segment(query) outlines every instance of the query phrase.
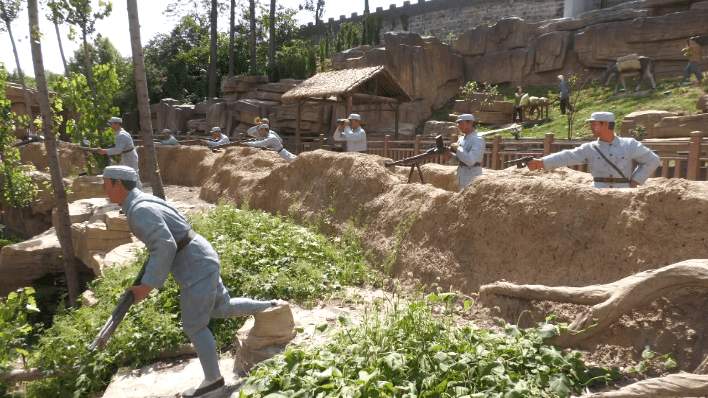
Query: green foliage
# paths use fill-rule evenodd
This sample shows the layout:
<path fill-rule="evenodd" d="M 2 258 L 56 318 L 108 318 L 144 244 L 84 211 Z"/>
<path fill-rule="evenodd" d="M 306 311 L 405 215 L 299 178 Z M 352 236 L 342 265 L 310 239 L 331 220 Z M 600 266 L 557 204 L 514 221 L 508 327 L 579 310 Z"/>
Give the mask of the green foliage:
<path fill-rule="evenodd" d="M 460 87 L 460 91 L 459 98 L 465 100 L 471 98 L 473 94 L 479 93 L 481 92 L 486 94 L 486 98 L 483 102 L 485 105 L 492 101 L 499 93 L 499 89 L 497 85 L 492 86 L 485 82 L 479 85 L 476 81 L 468 81 L 464 87 Z"/>
<path fill-rule="evenodd" d="M 383 26 L 383 15 L 381 14 L 375 15 L 367 14 L 362 22 L 362 44 L 369 45 L 379 45 L 381 40 L 380 33 Z"/>
<path fill-rule="evenodd" d="M 400 14 L 400 18 L 403 30 L 404 31 L 408 31 L 409 23 L 409 16 L 407 15 L 408 14 L 404 12 Z"/>
<path fill-rule="evenodd" d="M 416 280 L 416 292 L 411 300 L 404 304 L 397 295 L 385 302 L 378 300 L 366 311 L 360 325 L 354 326 L 346 319 L 340 319 L 340 328 L 326 345 L 299 349 L 289 346 L 283 354 L 256 365 L 240 391 L 240 397 L 293 396 L 311 397 L 324 396 L 347 396 L 380 397 L 384 396 L 425 397 L 463 396 L 472 397 L 567 397 L 572 393 L 582 392 L 584 386 L 599 381 L 608 381 L 619 376 L 615 370 L 584 367 L 578 351 L 567 352 L 543 343 L 549 327 L 522 329 L 515 326 L 508 326 L 504 335 L 472 326 L 453 327 L 452 313 L 469 309 L 472 303 L 468 300 L 461 306 L 454 305 L 456 293 L 443 293 L 439 287 L 436 293 L 424 294 L 424 289 Z M 435 315 L 435 308 L 442 309 L 442 316 Z"/>
<path fill-rule="evenodd" d="M 36 196 L 37 187 L 24 172 L 32 166 L 21 166 L 20 161 L 20 154 L 17 148 L 10 146 L 15 139 L 14 131 L 26 128 L 29 121 L 27 117 L 18 117 L 11 109 L 11 103 L 6 97 L 5 92 L 7 73 L 4 64 L 0 63 L 0 205 L 6 205 L 18 208 L 28 203 Z"/>
<path fill-rule="evenodd" d="M 113 104 L 114 98 L 119 86 L 119 82 L 116 74 L 115 67 L 111 64 L 94 64 L 92 69 L 97 95 L 94 103 L 85 75 L 70 72 L 70 79 L 62 78 L 58 79 L 56 86 L 57 91 L 67 96 L 63 100 L 68 107 L 74 108 L 81 117 L 67 121 L 66 131 L 73 143 L 80 143 L 87 140 L 90 147 L 104 147 L 112 145 L 115 139 L 113 131 L 106 127 L 107 118 L 113 115 L 117 115 L 119 111 Z M 93 153 L 93 161 L 88 167 L 97 168 L 99 172 L 105 165 L 105 157 Z M 92 174 L 94 170 L 89 170 Z"/>
<path fill-rule="evenodd" d="M 34 298 L 34 288 L 28 287 L 14 292 L 11 292 L 5 300 L 0 297 L 0 370 L 6 371 L 11 368 L 12 362 L 20 356 L 28 356 L 27 338 L 33 328 L 28 321 L 28 315 L 39 311 Z"/>
<path fill-rule="evenodd" d="M 30 365 L 72 372 L 73 376 L 49 379 L 30 383 L 27 387 L 27 397 L 88 397 L 105 388 L 114 372 L 120 367 L 127 364 L 138 367 L 150 362 L 162 350 L 176 348 L 189 341 L 182 331 L 178 287 L 170 276 L 161 290 L 152 292 L 147 299 L 132 307 L 106 347 L 89 354 L 87 348 L 122 296 L 125 287 L 131 284 L 140 267 L 137 263 L 105 269 L 103 277 L 94 281 L 91 287 L 99 303 L 92 307 L 59 309 L 51 328 L 47 329 L 35 348 Z M 307 301 L 321 297 L 345 285 L 361 282 L 366 274 L 361 252 L 355 247 L 328 244 L 327 239 L 277 217 L 254 211 L 240 210 L 230 205 L 221 205 L 212 213 L 192 216 L 191 220 L 196 231 L 209 240 L 220 255 L 222 278 L 232 297 L 243 296 L 261 299 L 283 298 Z M 244 318 L 212 320 L 210 326 L 221 349 L 232 345 L 235 332 L 243 325 Z"/>
<path fill-rule="evenodd" d="M 625 368 L 625 373 L 632 376 L 645 373 L 657 362 L 663 360 L 663 365 L 666 370 L 672 370 L 677 367 L 677 363 L 671 356 L 671 354 L 660 355 L 650 350 L 648 345 L 642 353 L 642 360 L 636 366 Z"/>

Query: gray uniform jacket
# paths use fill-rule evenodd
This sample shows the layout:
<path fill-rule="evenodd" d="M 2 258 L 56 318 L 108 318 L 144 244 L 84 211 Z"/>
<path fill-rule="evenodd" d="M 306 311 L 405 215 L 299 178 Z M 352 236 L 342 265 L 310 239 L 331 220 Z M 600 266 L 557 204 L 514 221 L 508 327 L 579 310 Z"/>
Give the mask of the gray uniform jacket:
<path fill-rule="evenodd" d="M 478 136 L 477 130 L 473 130 L 469 135 L 459 137 L 457 142 L 458 148 L 456 152 L 452 154 L 451 163 L 458 164 L 457 176 L 458 186 L 461 191 L 464 188 L 475 178 L 483 174 L 482 166 L 473 166 L 483 161 L 485 146 L 484 139 Z"/>
<path fill-rule="evenodd" d="M 258 128 L 260 126 L 252 126 L 247 130 L 247 134 L 252 137 L 257 139 L 261 139 L 262 138 L 259 133 Z M 272 130 L 269 130 L 269 134 L 274 134 L 282 143 L 282 140 L 276 132 Z"/>
<path fill-rule="evenodd" d="M 337 141 L 347 141 L 347 151 L 360 152 L 364 152 L 367 150 L 366 135 L 365 131 L 360 127 L 353 131 L 350 126 L 346 126 L 343 132 L 338 128 L 334 131 L 333 139 Z"/>
<path fill-rule="evenodd" d="M 132 137 L 122 128 L 115 132 L 115 147 L 107 148 L 105 150 L 108 155 L 112 156 L 121 155 L 121 160 L 120 164 L 126 166 L 133 168 L 139 176 L 139 165 L 138 156 L 133 143 Z"/>
<path fill-rule="evenodd" d="M 635 139 L 615 136 L 612 142 L 607 142 L 599 140 L 584 144 L 574 149 L 566 150 L 543 157 L 544 168 L 551 169 L 564 166 L 587 164 L 590 172 L 595 178 L 623 178 L 613 167 L 608 164 L 593 147 L 597 147 L 615 166 L 621 170 L 625 177 L 640 184 L 644 184 L 649 177 L 661 163 L 659 157 Z M 592 182 L 596 188 L 625 188 L 630 187 L 630 183 L 616 183 Z M 632 168 L 633 160 L 638 164 L 634 172 Z"/>
<path fill-rule="evenodd" d="M 272 149 L 277 152 L 281 157 L 289 163 L 293 161 L 293 155 L 283 147 L 282 142 L 278 136 L 274 132 L 270 132 L 265 138 L 257 141 L 247 142 L 244 144 L 250 147 L 268 148 Z"/>
<path fill-rule="evenodd" d="M 568 83 L 564 80 L 559 83 L 558 87 L 560 92 L 559 97 L 559 98 L 564 99 L 565 99 L 569 98 Z"/>
<path fill-rule="evenodd" d="M 127 197 L 123 205 L 123 211 L 126 215 L 129 227 L 134 235 L 146 245 L 150 255 L 142 283 L 157 289 L 161 288 L 170 272 L 180 287 L 184 289 L 200 281 L 212 273 L 219 272 L 220 263 L 218 255 L 207 241 L 199 235 L 178 253 L 176 242 L 185 237 L 191 228 L 187 220 L 174 207 L 163 200 L 133 188 Z"/>
<path fill-rule="evenodd" d="M 155 143 L 155 146 L 163 146 L 180 145 L 179 141 L 172 135 L 171 134 L 169 138 L 157 143 Z"/>
<path fill-rule="evenodd" d="M 228 137 L 222 133 L 218 139 L 206 141 L 209 146 L 217 146 L 225 144 L 227 144 L 230 142 Z"/>

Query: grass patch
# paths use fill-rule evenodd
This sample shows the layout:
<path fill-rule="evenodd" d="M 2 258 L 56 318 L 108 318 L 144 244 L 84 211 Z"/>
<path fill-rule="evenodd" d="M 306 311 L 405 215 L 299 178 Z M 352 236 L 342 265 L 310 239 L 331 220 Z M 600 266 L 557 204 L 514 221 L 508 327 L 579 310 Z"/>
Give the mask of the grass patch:
<path fill-rule="evenodd" d="M 468 310 L 472 303 L 466 300 L 460 309 L 453 306 L 454 293 L 424 294 L 425 289 L 418 284 L 412 301 L 403 302 L 397 294 L 386 302 L 376 301 L 364 315 L 362 323 L 355 327 L 347 316 L 340 316 L 341 329 L 334 334 L 331 341 L 325 345 L 299 349 L 290 346 L 284 353 L 255 366 L 240 392 L 240 397 L 292 397 L 349 396 L 373 397 L 396 396 L 411 398 L 459 396 L 474 397 L 567 397 L 572 393 L 581 393 L 586 385 L 620 378 L 617 369 L 585 367 L 578 351 L 568 352 L 545 344 L 543 339 L 556 335 L 560 329 L 556 325 L 542 324 L 539 328 L 521 329 L 513 325 L 507 326 L 504 334 L 481 330 L 472 325 L 454 326 L 454 312 Z M 435 315 L 435 306 L 443 307 L 442 316 Z"/>
<path fill-rule="evenodd" d="M 699 85 L 685 86 L 677 86 L 681 79 L 666 79 L 658 81 L 656 91 L 641 95 L 624 97 L 613 96 L 613 86 L 602 89 L 597 81 L 590 82 L 583 91 L 576 107 L 578 111 L 574 116 L 573 139 L 590 134 L 588 124 L 584 121 L 594 112 L 605 111 L 614 112 L 617 121 L 615 131 L 620 132 L 623 118 L 631 112 L 646 110 L 663 110 L 675 112 L 696 113 L 696 104 L 698 97 L 706 91 L 705 87 Z M 568 118 L 561 114 L 558 101 L 549 107 L 549 118 L 554 120 L 522 129 L 522 137 L 543 138 L 546 133 L 554 133 L 556 138 L 568 138 Z M 554 101 L 558 95 L 557 85 L 523 87 L 524 92 L 534 96 L 544 96 Z M 507 100 L 513 102 L 516 87 L 505 87 L 498 90 Z M 637 82 L 636 78 L 627 80 L 627 85 L 632 94 Z M 503 132 L 502 138 L 515 138 L 508 132 Z M 645 81 L 642 90 L 652 87 Z M 480 132 L 491 130 L 482 128 Z"/>
<path fill-rule="evenodd" d="M 94 281 L 91 286 L 98 301 L 98 305 L 77 309 L 60 308 L 51 328 L 47 329 L 32 350 L 29 366 L 71 372 L 74 376 L 48 379 L 27 384 L 27 397 L 89 397 L 105 388 L 118 368 L 125 365 L 138 367 L 151 362 L 160 351 L 175 348 L 189 342 L 182 330 L 179 303 L 179 288 L 170 276 L 162 290 L 152 292 L 147 299 L 132 308 L 116 331 L 106 348 L 89 353 L 87 348 L 122 296 L 124 288 L 131 284 L 140 267 L 141 262 L 106 269 L 103 277 Z M 232 297 L 243 296 L 260 299 L 284 298 L 309 303 L 338 291 L 343 286 L 362 283 L 367 273 L 362 252 L 354 245 L 332 242 L 323 236 L 274 216 L 258 211 L 242 210 L 230 205 L 221 205 L 215 211 L 189 217 L 195 230 L 209 240 L 220 255 L 222 278 Z M 214 334 L 220 349 L 230 348 L 235 331 L 243 325 L 244 318 L 212 320 L 209 326 Z"/>

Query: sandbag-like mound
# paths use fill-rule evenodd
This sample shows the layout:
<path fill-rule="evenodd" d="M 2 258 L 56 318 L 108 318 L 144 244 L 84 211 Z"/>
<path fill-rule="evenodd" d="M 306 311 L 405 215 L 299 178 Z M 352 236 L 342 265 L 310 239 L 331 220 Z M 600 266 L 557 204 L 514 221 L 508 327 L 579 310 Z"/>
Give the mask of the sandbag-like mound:
<path fill-rule="evenodd" d="M 86 168 L 86 152 L 79 150 L 73 145 L 62 141 L 58 141 L 59 145 L 59 161 L 63 176 L 75 175 L 80 172 L 84 172 Z M 45 172 L 49 166 L 45 147 L 44 143 L 38 142 L 22 146 L 18 148 L 20 152 L 21 160 L 22 164 L 33 164 L 37 170 Z"/>
<path fill-rule="evenodd" d="M 161 177 L 164 184 L 168 184 L 186 186 L 202 186 L 206 180 L 210 177 L 212 172 L 211 168 L 215 161 L 223 155 L 223 152 L 217 153 L 211 152 L 208 148 L 199 146 L 164 146 L 155 148 Z M 144 147 L 140 146 L 136 148 L 139 159 L 139 163 L 140 177 L 143 183 L 149 184 L 150 182 Z"/>

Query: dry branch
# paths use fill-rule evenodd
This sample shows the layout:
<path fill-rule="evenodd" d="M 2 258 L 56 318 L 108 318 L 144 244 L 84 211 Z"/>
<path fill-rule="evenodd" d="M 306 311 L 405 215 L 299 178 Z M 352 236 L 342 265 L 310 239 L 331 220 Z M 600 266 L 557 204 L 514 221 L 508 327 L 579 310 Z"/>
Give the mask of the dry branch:
<path fill-rule="evenodd" d="M 567 328 L 572 332 L 578 332 L 589 329 L 582 333 L 567 333 L 548 340 L 549 343 L 564 347 L 571 347 L 605 329 L 615 322 L 623 315 L 635 309 L 640 308 L 675 290 L 688 287 L 701 287 L 708 288 L 708 260 L 688 260 L 658 269 L 642 272 L 609 284 L 580 287 L 549 287 L 541 285 L 517 285 L 505 282 L 499 282 L 480 287 L 480 300 L 484 302 L 495 295 L 501 295 L 532 300 L 545 300 L 590 305 L 594 306 L 578 316 Z M 595 327 L 588 328 L 596 323 Z"/>

